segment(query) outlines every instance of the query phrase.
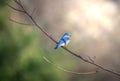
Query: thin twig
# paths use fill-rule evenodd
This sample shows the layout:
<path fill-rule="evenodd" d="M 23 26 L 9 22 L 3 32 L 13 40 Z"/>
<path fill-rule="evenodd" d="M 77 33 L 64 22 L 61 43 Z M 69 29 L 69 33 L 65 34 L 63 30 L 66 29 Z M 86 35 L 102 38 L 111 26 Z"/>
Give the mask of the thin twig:
<path fill-rule="evenodd" d="M 118 73 L 109 69 L 105 68 L 101 65 L 96 63 L 94 63 L 88 60 L 77 54 L 68 49 L 64 47 L 61 47 L 64 49 L 68 52 L 76 57 L 81 59 L 83 61 L 91 64 L 105 71 L 113 74 L 118 76 L 119 77 L 120 77 L 120 73 Z"/>
<path fill-rule="evenodd" d="M 16 0 L 14 0 L 15 3 L 19 5 L 21 4 Z"/>
<path fill-rule="evenodd" d="M 95 62 L 94 61 L 89 55 L 88 58 L 91 62 Z"/>
<path fill-rule="evenodd" d="M 33 16 L 36 9 L 37 8 L 34 8 L 31 14 L 31 16 Z"/>
<path fill-rule="evenodd" d="M 19 24 L 32 26 L 32 24 L 29 24 L 17 21 L 10 18 L 9 19 L 9 20 L 15 23 Z"/>
<path fill-rule="evenodd" d="M 12 6 L 8 4 L 6 5 L 8 6 L 14 10 L 20 12 L 24 13 L 24 11 L 22 10 L 17 9 Z"/>
<path fill-rule="evenodd" d="M 84 58 L 78 54 L 77 54 L 70 50 L 65 47 L 62 47 L 62 48 L 71 54 L 85 62 L 86 62 L 95 66 L 105 71 L 118 76 L 119 77 L 120 77 L 120 73 L 118 73 L 109 69 L 105 68 L 101 65 L 90 61 Z M 31 19 L 35 26 L 39 29 L 49 38 L 54 42 L 57 43 L 57 41 L 50 36 L 47 32 L 42 29 L 42 28 L 34 19 L 24 8 L 21 2 L 21 0 L 18 0 L 21 8 L 22 8 L 25 14 Z M 16 10 L 13 8 L 12 8 L 12 9 Z"/>
<path fill-rule="evenodd" d="M 68 70 L 65 69 L 56 64 L 55 64 L 49 60 L 45 57 L 43 57 L 44 60 L 49 63 L 53 65 L 57 68 L 65 72 L 74 74 L 83 75 L 93 74 L 98 73 L 98 71 L 94 71 L 81 73 L 82 72 L 76 72 Z"/>

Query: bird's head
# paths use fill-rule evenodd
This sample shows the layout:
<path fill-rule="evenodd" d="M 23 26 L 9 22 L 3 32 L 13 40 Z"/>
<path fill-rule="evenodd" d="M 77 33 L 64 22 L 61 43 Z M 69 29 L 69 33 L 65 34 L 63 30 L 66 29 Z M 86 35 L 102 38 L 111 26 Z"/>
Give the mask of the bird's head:
<path fill-rule="evenodd" d="M 72 35 L 68 32 L 67 32 L 62 36 L 68 38 Z"/>

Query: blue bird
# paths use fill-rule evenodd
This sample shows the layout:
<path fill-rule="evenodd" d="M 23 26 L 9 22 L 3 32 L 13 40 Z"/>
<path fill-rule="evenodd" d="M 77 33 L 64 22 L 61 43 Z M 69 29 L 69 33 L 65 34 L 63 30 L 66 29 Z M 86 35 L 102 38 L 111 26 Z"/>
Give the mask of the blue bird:
<path fill-rule="evenodd" d="M 62 46 L 66 46 L 70 41 L 70 36 L 71 36 L 68 32 L 66 33 L 65 33 L 59 41 L 55 48 L 53 49 L 57 49 Z"/>

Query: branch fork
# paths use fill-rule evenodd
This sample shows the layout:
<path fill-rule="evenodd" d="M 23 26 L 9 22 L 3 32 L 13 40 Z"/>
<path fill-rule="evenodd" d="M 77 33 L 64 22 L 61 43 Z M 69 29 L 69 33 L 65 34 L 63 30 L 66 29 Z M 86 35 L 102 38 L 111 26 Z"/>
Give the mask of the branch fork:
<path fill-rule="evenodd" d="M 59 43 L 52 37 L 44 30 L 42 28 L 35 20 L 32 16 L 32 15 L 27 12 L 24 7 L 21 1 L 22 0 L 13 0 L 19 7 L 20 5 L 21 10 L 18 9 L 8 4 L 7 5 L 12 9 L 19 12 L 23 13 L 30 18 L 34 25 L 43 33 L 55 43 Z M 83 61 L 84 62 L 91 64 L 95 66 L 99 69 L 103 70 L 111 74 L 118 76 L 120 79 L 120 73 L 118 73 L 112 70 L 106 68 L 99 64 L 94 62 L 94 58 L 93 60 L 92 58 L 88 56 L 88 59 L 83 58 L 81 55 L 77 54 L 74 52 L 65 47 L 61 47 L 70 54 Z M 34 9 L 32 13 L 33 14 L 34 13 Z M 48 61 L 47 59 L 46 61 Z M 19 24 L 20 24 L 20 23 L 19 22 Z"/>

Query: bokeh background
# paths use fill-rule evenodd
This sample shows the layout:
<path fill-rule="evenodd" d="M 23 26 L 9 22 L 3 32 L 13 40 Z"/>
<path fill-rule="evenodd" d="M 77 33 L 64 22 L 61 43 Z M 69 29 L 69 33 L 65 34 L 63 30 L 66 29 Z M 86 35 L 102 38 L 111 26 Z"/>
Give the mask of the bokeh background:
<path fill-rule="evenodd" d="M 20 8 L 11 0 L 0 0 L 0 81 L 120 81 L 117 77 L 106 72 L 102 71 L 100 73 L 89 75 L 78 75 L 70 73 L 67 73 L 58 69 L 54 66 L 50 64 L 43 59 L 44 56 L 50 60 L 66 69 L 78 72 L 82 72 L 93 71 L 97 69 L 97 68 L 87 63 L 83 62 L 77 58 L 69 54 L 63 49 L 54 50 L 55 43 L 43 34 L 37 27 L 33 26 L 31 21 L 26 15 L 17 12 L 9 8 L 6 4 L 6 2 L 17 8 Z M 98 63 L 107 68 L 115 71 L 120 73 L 120 58 L 119 60 L 120 54 L 120 35 L 119 37 L 120 31 L 119 25 L 120 19 L 120 13 L 119 9 L 120 1 L 118 0 L 21 0 L 25 8 L 28 12 L 32 14 L 37 23 L 41 25 L 43 29 L 49 33 L 52 37 L 58 41 L 62 35 L 66 32 L 70 32 L 72 35 L 70 44 L 66 47 L 82 56 L 87 59 L 88 54 L 92 58 Z M 22 25 L 12 22 L 8 19 L 12 19 L 20 22 L 31 24 L 29 25 Z M 34 13 L 31 12 L 33 12 L 34 9 Z"/>

